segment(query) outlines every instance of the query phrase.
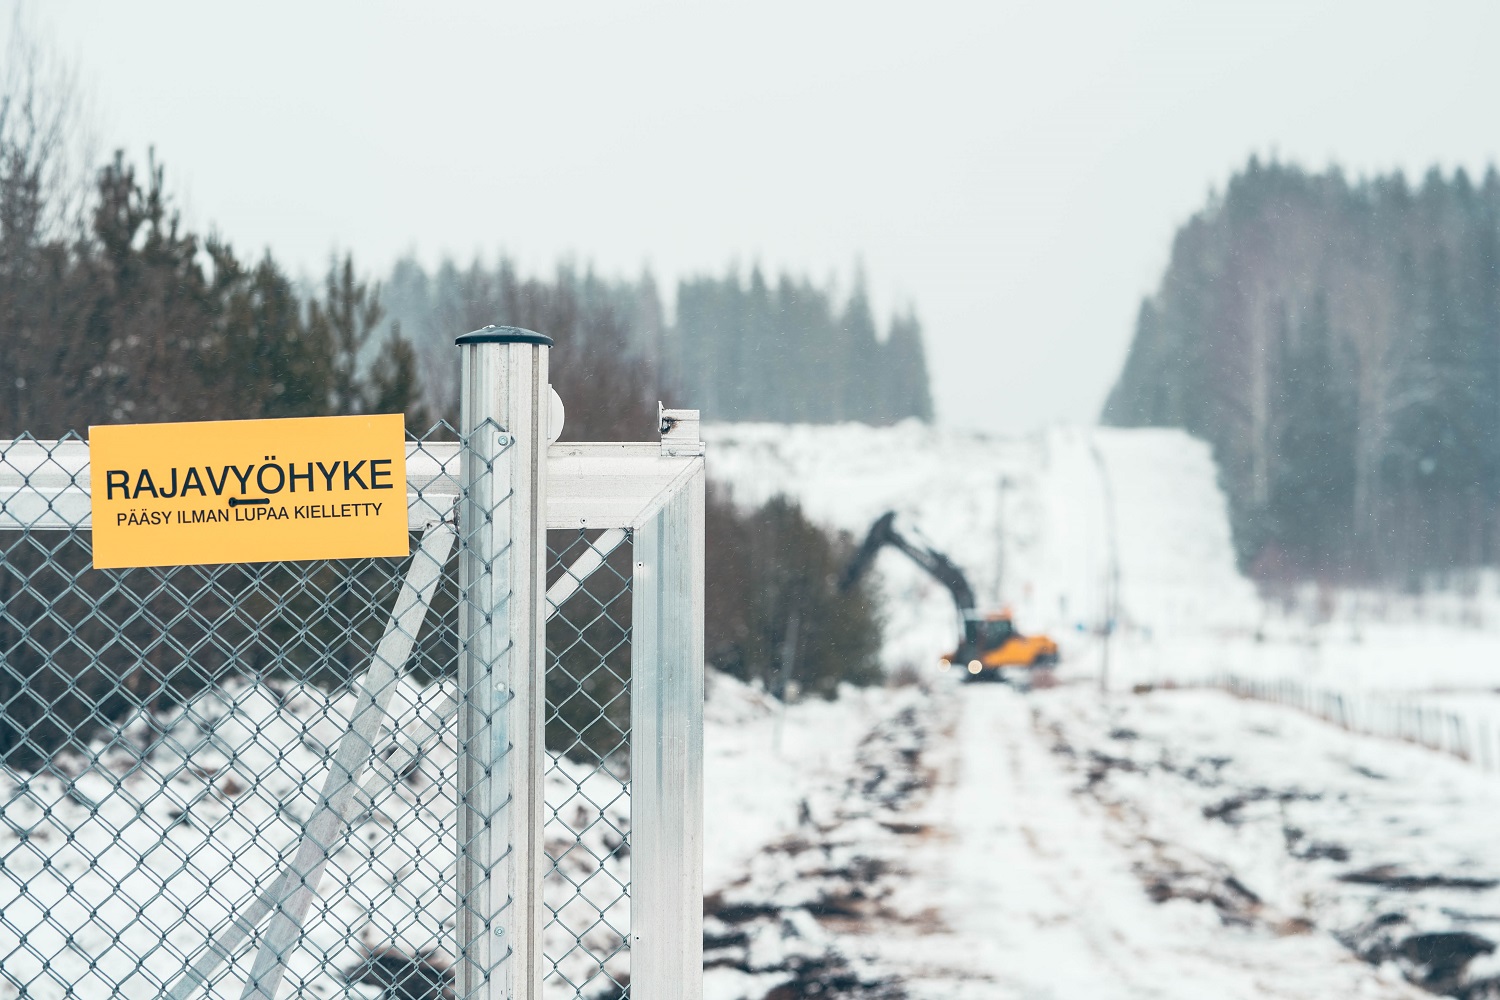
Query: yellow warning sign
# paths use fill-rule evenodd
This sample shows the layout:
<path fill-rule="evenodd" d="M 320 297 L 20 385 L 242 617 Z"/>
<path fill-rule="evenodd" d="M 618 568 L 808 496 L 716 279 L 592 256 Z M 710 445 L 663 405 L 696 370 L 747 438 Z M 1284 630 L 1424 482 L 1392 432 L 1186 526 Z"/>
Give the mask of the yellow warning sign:
<path fill-rule="evenodd" d="M 112 568 L 407 555 L 409 548 L 403 416 L 395 414 L 186 423 L 93 426 L 89 432 L 94 567 Z"/>

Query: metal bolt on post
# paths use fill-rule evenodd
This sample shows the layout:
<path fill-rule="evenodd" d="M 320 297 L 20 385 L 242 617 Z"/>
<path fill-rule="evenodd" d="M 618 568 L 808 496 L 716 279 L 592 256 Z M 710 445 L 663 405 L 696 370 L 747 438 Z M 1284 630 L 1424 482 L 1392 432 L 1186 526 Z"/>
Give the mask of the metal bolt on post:
<path fill-rule="evenodd" d="M 457 338 L 462 353 L 460 547 L 459 747 L 456 996 L 481 1000 L 533 1000 L 540 997 L 542 976 L 543 771 L 546 467 L 550 338 L 519 328 L 490 326 Z"/>

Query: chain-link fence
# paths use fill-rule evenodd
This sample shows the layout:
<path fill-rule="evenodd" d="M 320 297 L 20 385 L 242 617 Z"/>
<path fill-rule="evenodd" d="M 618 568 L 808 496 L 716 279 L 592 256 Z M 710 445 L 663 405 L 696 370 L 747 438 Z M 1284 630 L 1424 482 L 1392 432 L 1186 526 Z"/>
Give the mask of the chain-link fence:
<path fill-rule="evenodd" d="M 0 753 L 0 997 L 220 995 L 254 979 L 264 993 L 280 975 L 283 995 L 452 996 L 454 903 L 457 554 L 450 520 L 414 532 L 410 559 L 91 570 L 90 533 L 81 523 L 0 530 Z M 552 533 L 549 582 L 546 951 L 550 995 L 605 996 L 628 985 L 629 887 L 629 544 L 620 531 Z M 78 441 L 0 443 L 0 465 L 25 485 L 55 477 L 77 483 L 88 470 Z M 453 464 L 457 448 L 412 440 L 410 452 L 443 468 Z M 447 493 L 427 498 L 419 488 L 412 507 L 452 506 Z M 272 924 L 294 931 L 278 946 Z"/>
<path fill-rule="evenodd" d="M 631 570 L 626 532 L 617 529 L 606 533 L 550 532 L 551 568 L 549 586 L 556 610 L 548 627 L 546 812 L 548 865 L 544 889 L 546 907 L 544 933 L 545 974 L 563 996 L 622 997 L 629 983 L 630 883 L 629 819 Z"/>
<path fill-rule="evenodd" d="M 453 935 L 455 579 L 454 525 L 441 519 L 415 532 L 410 558 L 93 570 L 86 509 L 70 505 L 68 492 L 87 482 L 87 447 L 74 440 L 0 443 L 0 473 L 13 487 L 0 502 L 0 696 L 0 997 L 263 995 L 309 995 L 379 995 L 393 977 L 441 979 L 455 949 Z M 457 456 L 450 443 L 435 460 L 422 441 L 412 441 L 411 452 L 440 464 Z"/>
<path fill-rule="evenodd" d="M 633 635 L 643 613 L 657 636 L 662 598 L 633 603 L 633 585 L 665 564 L 638 557 L 628 517 L 538 534 L 540 570 L 532 582 L 501 571 L 516 560 L 516 437 L 483 420 L 463 436 L 445 426 L 408 443 L 409 558 L 97 570 L 91 567 L 87 446 L 81 439 L 0 441 L 0 998 L 128 997 L 534 997 L 526 977 L 506 971 L 529 951 L 545 998 L 630 996 L 632 942 L 647 941 L 652 954 L 698 946 L 679 928 L 647 933 L 631 926 L 633 712 L 664 704 L 659 683 L 642 705 L 632 705 Z M 648 855 L 687 858 L 655 876 L 657 899 L 691 899 L 698 823 L 648 823 Z M 537 605 L 547 619 L 541 691 L 527 693 L 523 635 L 499 626 Z M 649 758 L 643 772 L 652 816 L 691 816 L 693 783 L 664 798 L 669 774 Z M 527 861 L 526 831 L 534 819 L 539 850 Z M 525 697 L 535 703 L 536 739 L 528 735 Z M 659 543 L 661 513 L 642 514 Z"/>

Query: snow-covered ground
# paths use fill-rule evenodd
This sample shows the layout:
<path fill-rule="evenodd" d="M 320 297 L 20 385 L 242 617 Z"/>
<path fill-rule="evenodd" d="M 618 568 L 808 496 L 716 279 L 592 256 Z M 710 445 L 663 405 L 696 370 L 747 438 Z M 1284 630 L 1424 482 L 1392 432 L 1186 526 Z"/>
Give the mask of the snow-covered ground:
<path fill-rule="evenodd" d="M 784 491 L 817 520 L 859 536 L 882 511 L 895 508 L 969 572 L 983 604 L 1012 607 L 1022 630 L 1047 630 L 1064 645 L 1059 686 L 1022 696 L 1008 689 L 959 686 L 933 668 L 956 628 L 948 596 L 893 552 L 878 560 L 891 623 L 886 662 L 921 666 L 933 693 L 922 700 L 924 786 L 877 835 L 848 824 L 814 823 L 846 853 L 886 859 L 878 908 L 828 947 L 846 956 L 880 956 L 859 972 L 862 982 L 913 996 L 1285 997 L 1458 995 L 1470 1000 L 1499 994 L 1500 871 L 1486 845 L 1500 787 L 1479 758 L 1467 763 L 1399 739 L 1357 734 L 1285 705 L 1255 703 L 1207 687 L 1230 675 L 1263 683 L 1291 679 L 1320 695 L 1342 696 L 1372 717 L 1422 706 L 1462 716 L 1469 731 L 1500 736 L 1500 601 L 1489 577 L 1419 596 L 1311 592 L 1292 602 L 1263 602 L 1235 567 L 1225 508 L 1207 446 L 1172 431 L 1057 430 L 1020 440 L 904 425 L 893 428 L 711 427 L 711 472 L 747 503 Z M 1105 697 L 1099 693 L 1111 580 L 1118 580 Z M 759 998 L 761 983 L 724 983 L 717 996 Z M 914 831 L 892 845 L 890 829 Z"/>
<path fill-rule="evenodd" d="M 747 504 L 786 492 L 815 519 L 859 537 L 884 510 L 896 509 L 968 571 L 983 605 L 1013 608 L 1021 629 L 1051 632 L 1065 651 L 1057 686 L 1022 694 L 1004 686 L 963 685 L 934 666 L 958 627 L 948 593 L 890 551 L 875 564 L 888 613 L 885 662 L 915 667 L 919 683 L 784 706 L 726 676 L 709 676 L 706 733 L 706 1000 L 993 998 L 1178 998 L 1500 996 L 1500 867 L 1488 846 L 1500 779 L 1480 766 L 1400 740 L 1351 732 L 1288 706 L 1237 698 L 1207 685 L 1229 674 L 1268 682 L 1286 678 L 1351 698 L 1439 708 L 1500 730 L 1500 590 L 1486 577 L 1459 592 L 1409 597 L 1313 593 L 1290 605 L 1264 603 L 1235 568 L 1223 502 L 1207 447 L 1173 431 L 1057 430 L 1024 439 L 945 431 L 912 423 L 891 428 L 710 426 L 710 474 Z M 347 726 L 348 701 L 305 688 L 245 683 L 206 694 L 170 716 L 144 718 L 48 775 L 0 775 L 0 999 L 108 995 L 141 955 L 147 959 L 116 995 L 152 998 L 224 930 L 301 833 L 332 745 Z M 283 995 L 443 998 L 453 862 L 452 733 L 430 731 L 448 691 L 407 686 L 382 741 L 428 738 L 417 760 L 361 797 Z M 546 946 L 557 962 L 545 999 L 616 1000 L 628 971 L 629 802 L 609 772 L 558 760 L 548 778 L 551 922 Z M 248 968 L 245 949 L 218 972 L 222 995 L 236 995 Z M 1112 581 L 1118 580 L 1106 695 L 1099 692 Z"/>
<path fill-rule="evenodd" d="M 1096 776 L 1103 754 L 1083 747 L 1092 742 L 1108 749 L 1121 739 L 1092 692 L 1074 686 L 1023 696 L 1005 687 L 944 685 L 926 692 L 910 689 L 861 695 L 856 712 L 870 723 L 840 767 L 807 771 L 794 783 L 777 783 L 784 825 L 732 871 L 728 883 L 710 881 L 706 928 L 709 1000 L 818 995 L 883 998 L 1202 997 L 1251 998 L 1414 997 L 1423 995 L 1401 976 L 1400 956 L 1368 964 L 1316 922 L 1325 911 L 1307 904 L 1277 866 L 1295 866 L 1278 826 L 1274 842 L 1239 816 L 1233 822 L 1205 816 L 1192 792 L 1145 783 L 1140 802 L 1126 801 Z M 1353 929 L 1365 920 L 1376 890 L 1347 885 L 1349 899 L 1327 903 Z M 748 815 L 734 787 L 712 784 L 719 814 Z M 1308 884 L 1318 876 L 1318 852 L 1307 851 Z M 1389 848 L 1411 833 L 1405 828 L 1386 832 Z M 1321 847 L 1320 829 L 1296 843 Z M 1216 793 L 1226 799 L 1240 786 L 1225 782 Z M 714 736 L 737 743 L 743 733 L 715 731 Z M 1223 840 L 1244 827 L 1246 845 Z M 1369 857 L 1392 856 L 1371 845 Z"/>
<path fill-rule="evenodd" d="M 354 699 L 303 685 L 238 681 L 206 692 L 166 715 L 144 715 L 82 754 L 64 754 L 49 773 L 0 772 L 0 999 L 35 1000 L 81 996 L 158 997 L 192 980 L 202 984 L 186 996 L 238 996 L 259 948 L 235 926 L 287 866 L 319 804 L 335 747 L 347 736 Z M 344 828 L 330 841 L 331 857 L 299 944 L 287 954 L 284 995 L 376 997 L 404 982 L 446 982 L 453 952 L 455 829 L 455 738 L 444 707 L 452 705 L 452 686 L 401 684 Z M 628 797 L 611 770 L 558 758 L 547 769 L 547 846 L 556 866 L 547 879 L 549 996 L 573 996 L 568 981 L 595 989 L 626 968 L 621 936 L 628 927 Z"/>
<path fill-rule="evenodd" d="M 1500 938 L 1500 867 L 1485 820 L 1500 808 L 1500 783 L 1478 769 L 1424 748 L 1353 734 L 1298 713 L 1209 691 L 1166 691 L 1104 703 L 1071 692 L 1035 701 L 1038 721 L 1056 753 L 1087 774 L 1089 794 L 1151 847 L 1141 863 L 1172 892 L 1183 882 L 1173 874 L 1182 857 L 1208 859 L 1259 897 L 1229 900 L 1252 918 L 1284 928 L 1326 928 L 1358 955 L 1398 967 L 1414 980 L 1446 992 L 1469 982 L 1469 995 L 1487 996 L 1497 985 L 1473 986 L 1500 973 L 1480 941 Z M 1470 958 L 1465 980 L 1456 974 Z M 1171 845 L 1165 856 L 1154 845 Z"/>

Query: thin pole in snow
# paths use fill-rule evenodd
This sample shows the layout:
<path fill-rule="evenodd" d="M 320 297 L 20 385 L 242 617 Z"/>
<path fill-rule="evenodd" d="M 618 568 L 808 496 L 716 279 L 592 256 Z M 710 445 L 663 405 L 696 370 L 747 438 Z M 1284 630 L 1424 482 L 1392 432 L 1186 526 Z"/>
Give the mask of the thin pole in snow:
<path fill-rule="evenodd" d="M 1090 435 L 1090 451 L 1099 471 L 1104 507 L 1107 550 L 1107 566 L 1104 584 L 1104 606 L 1105 616 L 1099 686 L 1101 695 L 1108 693 L 1112 636 L 1118 615 L 1119 566 L 1116 512 L 1111 479 L 1108 468 L 1095 436 Z"/>

